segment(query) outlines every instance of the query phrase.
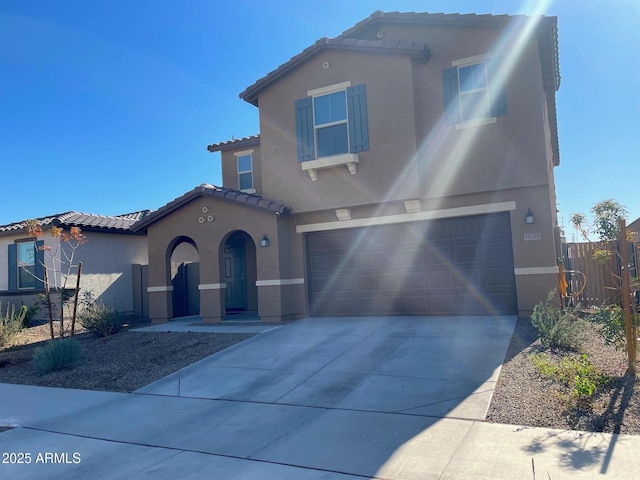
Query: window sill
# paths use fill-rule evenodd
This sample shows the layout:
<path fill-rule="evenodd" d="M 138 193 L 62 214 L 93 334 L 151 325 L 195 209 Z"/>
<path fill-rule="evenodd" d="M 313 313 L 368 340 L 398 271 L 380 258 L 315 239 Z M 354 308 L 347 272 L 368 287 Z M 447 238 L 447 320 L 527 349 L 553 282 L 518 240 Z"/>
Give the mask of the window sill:
<path fill-rule="evenodd" d="M 255 194 L 256 192 L 257 191 L 253 188 L 249 189 L 245 189 L 241 190 L 240 191 L 247 194 Z"/>
<path fill-rule="evenodd" d="M 306 161 L 301 163 L 301 167 L 303 171 L 307 171 L 312 181 L 317 181 L 317 170 L 343 166 L 343 165 L 347 167 L 351 175 L 356 175 L 356 165 L 359 161 L 358 154 L 342 154 L 333 156 L 320 158 L 321 159 Z"/>
<path fill-rule="evenodd" d="M 458 130 L 486 125 L 493 124 L 497 123 L 497 117 L 484 117 L 482 118 L 478 118 L 474 119 L 461 123 L 455 125 L 456 130 Z"/>

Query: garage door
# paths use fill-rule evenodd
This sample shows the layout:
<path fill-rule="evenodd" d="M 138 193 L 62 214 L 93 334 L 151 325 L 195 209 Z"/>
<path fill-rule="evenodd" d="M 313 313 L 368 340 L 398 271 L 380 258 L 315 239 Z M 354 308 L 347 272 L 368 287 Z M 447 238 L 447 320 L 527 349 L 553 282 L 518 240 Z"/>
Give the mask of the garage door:
<path fill-rule="evenodd" d="M 517 310 L 510 223 L 508 212 L 467 217 L 313 233 L 306 234 L 310 308 L 313 315 L 461 315 L 515 314 Z"/>

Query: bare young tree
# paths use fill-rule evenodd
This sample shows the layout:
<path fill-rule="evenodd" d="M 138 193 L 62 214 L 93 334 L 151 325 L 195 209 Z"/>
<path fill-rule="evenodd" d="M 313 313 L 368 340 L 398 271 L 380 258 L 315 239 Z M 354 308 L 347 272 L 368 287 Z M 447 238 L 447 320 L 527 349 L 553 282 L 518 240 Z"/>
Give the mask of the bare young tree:
<path fill-rule="evenodd" d="M 73 296 L 72 306 L 73 310 L 70 336 L 74 335 L 77 306 L 82 263 L 76 260 L 78 250 L 87 240 L 79 227 L 71 227 L 68 232 L 58 226 L 54 226 L 48 231 L 53 240 L 53 247 L 45 242 L 34 241 L 34 248 L 43 252 L 39 260 L 43 273 L 41 278 L 34 274 L 37 280 L 43 283 L 45 290 L 45 301 L 48 313 L 51 339 L 56 339 L 53 324 L 55 316 L 59 321 L 59 339 L 65 336 L 64 320 L 64 307 Z M 43 228 L 37 220 L 27 220 L 26 227 L 28 235 L 36 239 L 44 236 Z M 73 288 L 69 285 L 75 277 L 75 284 Z"/>

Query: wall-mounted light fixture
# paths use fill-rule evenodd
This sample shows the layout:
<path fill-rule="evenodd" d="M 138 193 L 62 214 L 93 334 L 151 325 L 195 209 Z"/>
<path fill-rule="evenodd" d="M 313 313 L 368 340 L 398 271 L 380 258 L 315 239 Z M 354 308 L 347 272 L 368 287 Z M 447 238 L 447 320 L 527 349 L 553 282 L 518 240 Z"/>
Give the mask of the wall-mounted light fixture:
<path fill-rule="evenodd" d="M 525 223 L 528 224 L 534 224 L 535 222 L 534 216 L 530 209 L 529 208 L 527 214 L 525 217 Z"/>
<path fill-rule="evenodd" d="M 260 243 L 261 245 L 261 247 L 268 247 L 269 245 L 269 240 L 266 234 L 264 234 L 262 239 Z"/>

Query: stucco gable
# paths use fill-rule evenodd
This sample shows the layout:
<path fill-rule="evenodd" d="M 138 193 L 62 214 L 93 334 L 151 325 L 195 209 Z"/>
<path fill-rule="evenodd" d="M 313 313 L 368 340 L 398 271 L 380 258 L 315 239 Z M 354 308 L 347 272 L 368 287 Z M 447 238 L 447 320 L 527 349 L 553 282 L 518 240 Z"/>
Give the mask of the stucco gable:
<path fill-rule="evenodd" d="M 144 230 L 149 226 L 198 197 L 207 197 L 223 201 L 232 202 L 242 206 L 260 209 L 271 214 L 285 215 L 291 212 L 291 208 L 278 202 L 266 199 L 259 195 L 252 194 L 208 184 L 203 184 L 175 199 L 152 213 L 147 217 L 134 225 L 131 231 L 138 232 Z"/>
<path fill-rule="evenodd" d="M 240 98 L 258 107 L 258 96 L 260 91 L 319 52 L 327 50 L 347 50 L 364 52 L 407 54 L 413 57 L 418 57 L 426 61 L 430 58 L 431 54 L 430 48 L 424 43 L 399 41 L 395 42 L 383 40 L 369 40 L 338 38 L 329 39 L 325 37 L 318 40 L 312 45 L 280 66 L 275 70 L 255 82 L 240 94 Z"/>

